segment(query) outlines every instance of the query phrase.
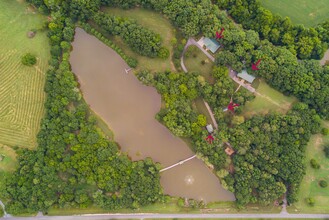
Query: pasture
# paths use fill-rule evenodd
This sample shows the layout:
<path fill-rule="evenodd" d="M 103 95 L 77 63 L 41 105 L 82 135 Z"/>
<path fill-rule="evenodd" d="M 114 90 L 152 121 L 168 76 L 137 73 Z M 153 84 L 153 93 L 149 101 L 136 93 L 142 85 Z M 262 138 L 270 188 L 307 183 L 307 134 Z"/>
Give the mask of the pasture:
<path fill-rule="evenodd" d="M 283 17 L 290 17 L 291 21 L 295 24 L 304 24 L 305 27 L 312 27 L 316 25 L 329 19 L 329 9 L 327 0 L 260 0 L 264 8 L 269 9 L 272 13 L 281 15 Z"/>
<path fill-rule="evenodd" d="M 0 158 L 1 156 L 0 163 L 0 172 L 5 171 L 14 171 L 16 166 L 17 161 L 16 160 L 16 155 L 15 151 L 11 148 L 7 146 L 0 144 Z"/>
<path fill-rule="evenodd" d="M 175 67 L 171 59 L 173 52 L 173 47 L 171 43 L 172 39 L 175 38 L 175 33 L 176 31 L 169 21 L 160 14 L 149 10 L 138 8 L 127 10 L 116 8 L 106 8 L 104 11 L 112 15 L 120 16 L 130 18 L 136 20 L 138 24 L 139 24 L 151 30 L 160 35 L 163 41 L 162 43 L 164 47 L 168 48 L 170 52 L 170 56 L 166 59 L 156 58 L 151 58 L 144 56 L 142 56 L 132 51 L 129 46 L 124 43 L 120 37 L 116 36 L 110 38 L 115 44 L 121 48 L 126 55 L 136 58 L 138 61 L 138 65 L 137 70 L 144 69 L 148 69 L 155 72 L 163 71 L 168 70 L 175 71 Z"/>
<path fill-rule="evenodd" d="M 324 144 L 329 145 L 329 135 L 325 136 L 318 134 L 312 136 L 306 150 L 306 166 L 307 164 L 306 174 L 303 179 L 300 190 L 299 195 L 299 201 L 289 208 L 290 213 L 300 212 L 305 213 L 329 213 L 329 188 L 321 188 L 318 183 L 321 180 L 325 180 L 329 183 L 329 158 L 326 158 L 324 154 L 323 149 Z M 312 158 L 316 159 L 320 165 L 320 169 L 315 169 L 311 167 L 309 162 Z M 315 203 L 314 207 L 308 205 L 306 201 L 307 197 L 312 197 L 315 199 Z M 328 121 L 325 127 L 329 127 Z"/>
<path fill-rule="evenodd" d="M 213 84 L 215 80 L 214 79 L 212 75 L 212 70 L 214 65 L 212 61 L 197 47 L 193 45 L 187 48 L 187 50 L 184 55 L 184 63 L 186 67 L 189 72 L 196 72 L 203 76 L 207 82 Z"/>
<path fill-rule="evenodd" d="M 255 97 L 252 101 L 246 103 L 246 104 L 243 108 L 242 114 L 246 117 L 250 117 L 256 114 L 266 114 L 273 111 L 282 113 L 286 113 L 290 109 L 292 104 L 298 101 L 295 97 L 289 97 L 284 95 L 276 90 L 272 88 L 264 81 L 260 79 L 256 79 L 253 83 L 253 87 L 256 88 Z"/>
<path fill-rule="evenodd" d="M 46 19 L 45 17 L 38 14 L 30 7 L 26 3 L 10 0 L 0 0 L 0 8 L 6 10 L 1 10 L 0 17 L 0 80 L 0 143 L 11 146 L 15 146 L 32 148 L 36 146 L 36 138 L 39 128 L 41 119 L 44 113 L 44 108 L 45 94 L 44 92 L 45 72 L 48 67 L 49 54 L 50 48 L 47 37 L 45 32 L 38 31 L 34 38 L 28 38 L 27 33 L 31 30 L 41 28 Z M 21 57 L 28 52 L 34 54 L 37 58 L 37 64 L 32 67 L 28 67 L 21 64 Z"/>

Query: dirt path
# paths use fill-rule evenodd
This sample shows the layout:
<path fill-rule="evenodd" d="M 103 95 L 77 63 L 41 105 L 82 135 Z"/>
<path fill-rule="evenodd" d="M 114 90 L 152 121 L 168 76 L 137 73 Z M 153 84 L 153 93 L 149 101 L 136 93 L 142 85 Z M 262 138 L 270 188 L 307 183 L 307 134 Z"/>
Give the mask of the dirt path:
<path fill-rule="evenodd" d="M 186 51 L 189 46 L 194 45 L 196 46 L 205 53 L 205 55 L 214 62 L 215 58 L 213 57 L 198 44 L 193 38 L 189 38 L 189 39 L 186 44 L 184 48 L 183 52 L 181 56 L 181 66 L 184 72 L 187 73 L 188 71 L 184 63 L 184 55 Z M 208 103 L 203 99 L 202 99 L 207 109 L 212 121 L 215 128 L 217 129 L 218 127 L 218 125 L 215 119 L 214 114 L 211 109 Z"/>

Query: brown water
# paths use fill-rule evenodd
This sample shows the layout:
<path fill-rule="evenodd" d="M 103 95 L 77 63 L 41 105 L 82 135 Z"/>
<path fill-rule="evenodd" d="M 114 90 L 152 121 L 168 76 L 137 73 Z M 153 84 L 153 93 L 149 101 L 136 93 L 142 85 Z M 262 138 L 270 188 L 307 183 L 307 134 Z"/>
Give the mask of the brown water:
<path fill-rule="evenodd" d="M 83 94 L 86 101 L 96 113 L 102 117 L 114 132 L 115 137 L 115 141 L 119 143 L 122 151 L 127 152 L 130 157 L 134 160 L 138 160 L 147 157 L 151 157 L 154 161 L 159 162 L 165 167 L 187 158 L 194 154 L 185 143 L 180 139 L 172 135 L 167 128 L 158 122 L 155 118 L 156 113 L 160 110 L 161 101 L 161 97 L 153 87 L 148 87 L 141 84 L 135 76 L 131 73 L 127 74 L 124 69 L 129 67 L 116 52 L 102 43 L 96 38 L 77 28 L 70 60 L 73 71 L 78 77 Z M 208 202 L 213 201 L 229 201 L 234 200 L 234 195 L 223 189 L 215 175 L 198 159 L 195 158 L 181 165 L 177 166 L 161 174 L 161 182 L 165 193 L 176 196 L 181 196 L 198 199 L 203 199 Z"/>

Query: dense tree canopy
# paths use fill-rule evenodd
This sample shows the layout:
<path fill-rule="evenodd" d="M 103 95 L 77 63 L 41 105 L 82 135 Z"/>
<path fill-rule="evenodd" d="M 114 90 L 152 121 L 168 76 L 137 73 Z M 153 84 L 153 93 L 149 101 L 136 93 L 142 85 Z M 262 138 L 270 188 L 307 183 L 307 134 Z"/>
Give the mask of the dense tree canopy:
<path fill-rule="evenodd" d="M 109 209 L 115 209 L 125 207 L 136 208 L 143 205 L 157 201 L 162 198 L 162 191 L 159 180 L 159 165 L 154 164 L 150 158 L 143 161 L 132 162 L 126 155 L 120 153 L 115 142 L 105 137 L 95 126 L 95 120 L 90 114 L 87 107 L 83 102 L 69 63 L 70 41 L 74 32 L 74 27 L 69 19 L 65 20 L 55 19 L 49 25 L 49 35 L 51 46 L 51 59 L 45 87 L 47 98 L 45 105 L 46 113 L 41 125 L 41 129 L 38 135 L 38 148 L 34 150 L 19 150 L 19 166 L 12 176 L 6 179 L 6 185 L 2 193 L 8 202 L 6 208 L 9 213 L 16 214 L 26 212 L 46 211 L 50 206 L 61 207 L 86 207 L 92 204 Z"/>
<path fill-rule="evenodd" d="M 281 16 L 272 14 L 272 12 L 262 7 L 259 0 L 247 0 L 243 1 L 237 0 L 216 0 L 217 4 L 223 9 L 227 9 L 229 13 L 237 22 L 242 24 L 244 28 L 254 30 L 259 33 L 262 39 L 267 39 L 276 45 L 286 46 L 293 54 L 297 54 L 299 58 L 304 59 L 311 59 L 309 58 L 320 59 L 327 48 L 328 39 L 324 36 L 328 29 L 322 28 L 320 31 L 320 26 L 317 28 L 306 28 L 302 25 L 293 25 L 289 17 L 282 18 Z"/>
<path fill-rule="evenodd" d="M 315 29 L 292 25 L 289 19 L 283 19 L 262 8 L 257 0 L 218 0 L 213 2 L 209 0 L 94 0 L 55 1 L 29 0 L 45 13 L 51 11 L 52 21 L 48 24 L 52 58 L 45 88 L 48 96 L 45 104 L 47 111 L 38 136 L 39 147 L 36 151 L 22 150 L 19 154 L 19 167 L 12 177 L 8 179 L 5 194 L 9 201 L 8 210 L 13 213 L 28 211 L 45 210 L 51 206 L 68 207 L 85 207 L 92 204 L 111 209 L 123 207 L 135 207 L 159 200 L 161 196 L 158 168 L 151 160 L 132 162 L 118 151 L 116 144 L 106 138 L 95 128 L 94 119 L 90 117 L 87 108 L 81 101 L 81 96 L 68 62 L 70 46 L 74 33 L 74 21 L 79 20 L 96 24 L 102 33 L 120 36 L 135 52 L 151 57 L 168 55 L 168 51 L 162 47 L 159 35 L 139 25 L 135 21 L 121 17 L 111 16 L 100 11 L 101 6 L 112 6 L 126 8 L 140 6 L 158 11 L 166 15 L 179 30 L 187 37 L 202 33 L 211 38 L 221 28 L 225 28 L 224 38 L 219 40 L 223 48 L 216 56 L 216 67 L 213 72 L 215 83 L 210 85 L 197 73 L 180 73 L 166 72 L 153 74 L 147 71 L 140 72 L 137 77 L 146 84 L 155 86 L 163 98 L 165 106 L 156 117 L 163 123 L 177 136 L 191 138 L 194 150 L 213 166 L 224 187 L 234 191 L 239 206 L 256 202 L 267 204 L 281 197 L 286 191 L 289 203 L 295 202 L 300 183 L 305 172 L 305 146 L 312 133 L 318 132 L 320 116 L 329 119 L 329 67 L 321 67 L 317 62 L 308 60 L 298 61 L 296 55 L 301 59 L 318 58 L 322 55 L 329 37 L 329 24 L 324 23 Z M 234 94 L 236 87 L 228 75 L 228 67 L 240 72 L 245 67 L 251 72 L 250 65 L 262 58 L 259 71 L 252 73 L 263 78 L 273 87 L 288 95 L 293 95 L 303 102 L 298 104 L 286 115 L 272 114 L 264 116 L 256 116 L 246 121 L 240 113 L 240 107 L 234 114 L 224 111 L 231 99 L 242 106 L 254 97 L 242 88 Z M 208 144 L 204 139 L 207 134 L 204 128 L 206 121 L 205 116 L 198 113 L 193 103 L 196 98 L 202 98 L 208 102 L 214 112 L 220 128 L 213 134 L 215 139 L 213 144 Z M 226 12 L 218 10 L 218 6 L 226 9 L 247 31 L 227 17 Z M 235 153 L 231 156 L 227 156 L 224 151 L 229 141 Z M 180 57 L 183 46 L 181 45 L 174 54 L 176 58 Z"/>

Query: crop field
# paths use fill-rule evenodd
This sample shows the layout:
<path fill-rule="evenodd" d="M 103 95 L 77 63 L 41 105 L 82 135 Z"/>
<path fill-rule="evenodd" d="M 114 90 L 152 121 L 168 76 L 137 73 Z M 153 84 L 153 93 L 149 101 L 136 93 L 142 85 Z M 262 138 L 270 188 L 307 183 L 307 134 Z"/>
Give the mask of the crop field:
<path fill-rule="evenodd" d="M 307 167 L 306 174 L 302 182 L 299 195 L 299 201 L 292 206 L 289 211 L 292 213 L 296 212 L 309 213 L 329 213 L 329 187 L 323 188 L 319 186 L 319 180 L 325 180 L 329 183 L 329 158 L 326 158 L 323 151 L 324 144 L 329 145 L 329 136 L 324 136 L 320 134 L 316 134 L 318 135 L 313 135 L 307 147 L 306 154 L 306 159 Z M 320 169 L 314 169 L 311 167 L 309 162 L 311 158 L 315 158 L 320 165 Z M 307 204 L 306 198 L 313 197 L 315 200 L 315 204 L 313 207 Z M 326 127 L 329 127 L 328 122 Z"/>
<path fill-rule="evenodd" d="M 291 107 L 293 103 L 299 101 L 294 97 L 290 97 L 286 96 L 274 89 L 270 87 L 267 83 L 260 79 L 256 79 L 253 83 L 253 87 L 256 88 L 255 99 L 250 102 L 247 102 L 245 106 L 244 105 L 243 114 L 244 116 L 249 117 L 256 114 L 266 114 L 273 111 L 282 113 L 286 113 Z"/>
<path fill-rule="evenodd" d="M 137 69 L 148 69 L 154 71 L 161 71 L 170 70 L 174 71 L 175 67 L 171 60 L 171 57 L 173 53 L 173 49 L 171 41 L 175 36 L 175 30 L 171 24 L 168 20 L 158 13 L 144 9 L 137 8 L 135 9 L 125 10 L 117 8 L 107 8 L 105 11 L 112 15 L 116 15 L 133 19 L 137 21 L 137 23 L 151 30 L 160 35 L 163 41 L 163 46 L 169 49 L 170 53 L 170 57 L 166 59 L 155 58 L 151 58 L 139 55 L 131 50 L 128 45 L 125 44 L 120 37 L 112 37 L 111 39 L 115 44 L 121 48 L 126 55 L 133 57 L 137 59 L 139 64 Z"/>
<path fill-rule="evenodd" d="M 50 47 L 48 45 L 48 40 L 45 32 L 37 32 L 34 38 L 28 38 L 27 34 L 29 30 L 41 28 L 46 18 L 40 15 L 36 14 L 32 8 L 27 7 L 27 4 L 12 0 L 0 0 L 0 6 L 1 10 L 0 17 L 0 91 L 0 143 L 11 146 L 27 147 L 32 148 L 36 146 L 36 135 L 39 129 L 41 117 L 43 116 L 45 95 L 44 90 L 45 72 L 48 67 L 48 63 Z M 34 54 L 37 58 L 37 64 L 32 67 L 28 67 L 21 64 L 21 57 L 28 52 Z"/>
<path fill-rule="evenodd" d="M 307 27 L 311 27 L 316 25 L 329 19 L 329 13 L 328 0 L 261 0 L 262 5 L 266 8 L 270 10 L 275 14 L 278 14 L 284 17 L 290 17 L 292 22 L 295 24 L 303 24 Z"/>

